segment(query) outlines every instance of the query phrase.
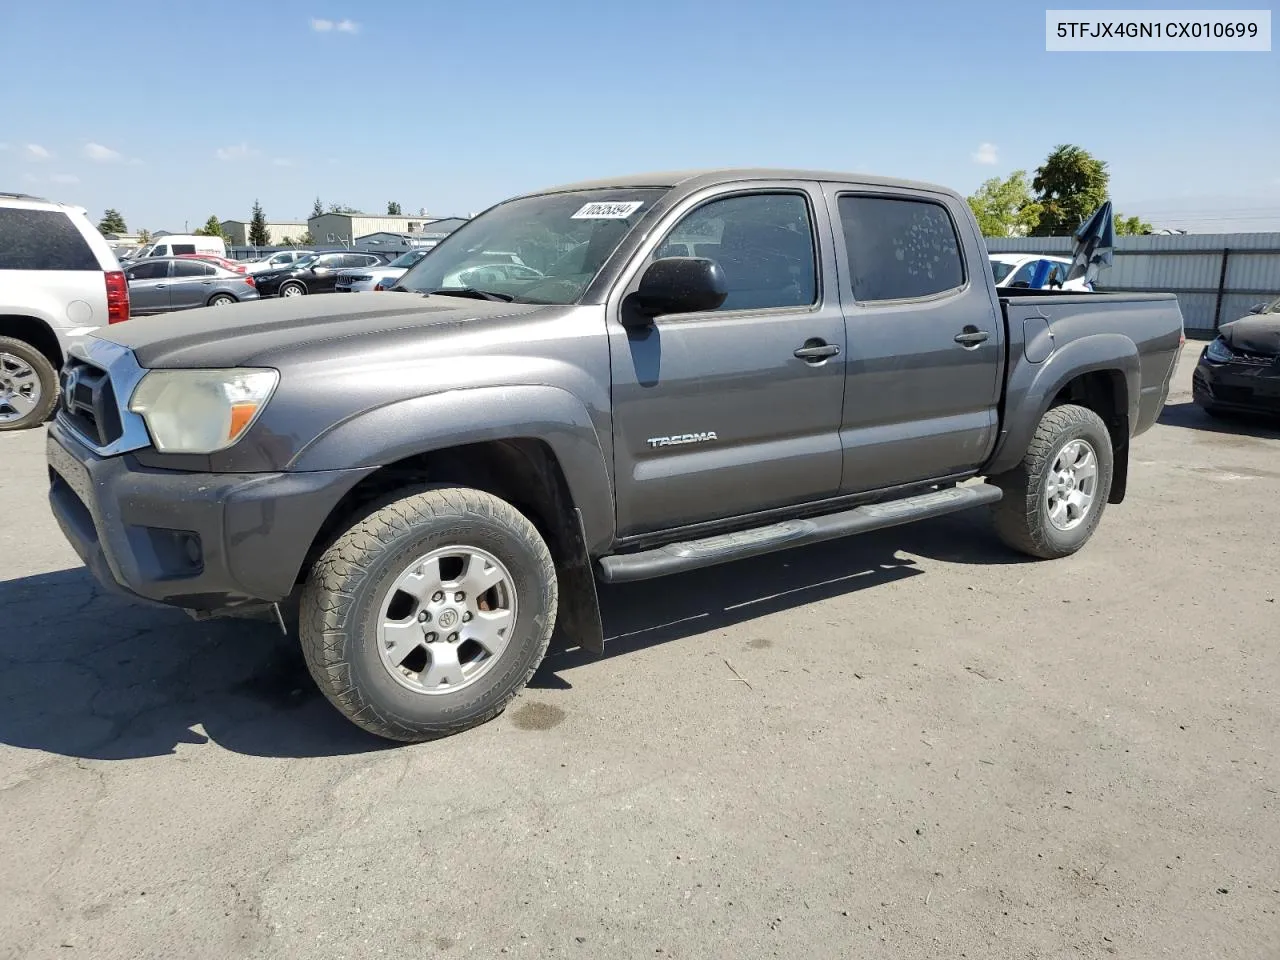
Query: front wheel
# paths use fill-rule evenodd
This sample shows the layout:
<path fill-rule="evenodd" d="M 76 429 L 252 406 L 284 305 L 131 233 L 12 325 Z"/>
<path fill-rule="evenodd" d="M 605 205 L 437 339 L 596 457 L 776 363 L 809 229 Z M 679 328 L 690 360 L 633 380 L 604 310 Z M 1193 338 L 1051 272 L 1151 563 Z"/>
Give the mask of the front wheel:
<path fill-rule="evenodd" d="M 294 297 L 306 295 L 306 291 L 302 284 L 298 283 L 286 283 L 280 290 L 280 297 Z"/>
<path fill-rule="evenodd" d="M 1041 559 L 1063 558 L 1079 550 L 1090 539 L 1102 516 L 1112 485 L 1114 461 L 1110 435 L 1104 422 L 1094 411 L 1074 404 L 1063 404 L 1044 413 L 1022 462 L 1010 472 L 989 478 L 1004 490 L 1004 497 L 993 508 L 996 531 L 1005 543 L 1016 550 Z"/>
<path fill-rule="evenodd" d="M 531 522 L 507 502 L 475 489 L 454 487 L 402 493 L 349 528 L 316 561 L 301 595 L 299 633 L 309 671 L 328 699 L 353 722 L 380 737 L 407 742 L 435 739 L 482 723 L 499 714 L 529 680 L 545 654 L 557 614 L 557 579 L 549 549 Z"/>

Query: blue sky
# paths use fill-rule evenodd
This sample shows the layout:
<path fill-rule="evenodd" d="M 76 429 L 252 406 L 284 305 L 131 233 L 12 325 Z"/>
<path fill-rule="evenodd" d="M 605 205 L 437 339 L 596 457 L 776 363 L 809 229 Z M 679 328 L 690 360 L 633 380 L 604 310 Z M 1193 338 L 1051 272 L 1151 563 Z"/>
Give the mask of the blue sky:
<path fill-rule="evenodd" d="M 256 196 L 271 219 L 306 219 L 314 197 L 380 212 L 389 200 L 440 215 L 472 212 L 519 191 L 577 179 L 635 171 L 728 165 L 783 165 L 872 172 L 939 182 L 968 193 L 987 177 L 1036 166 L 1058 142 L 1077 143 L 1110 163 L 1113 197 L 1121 210 L 1192 229 L 1280 230 L 1280 53 L 1046 54 L 1043 4 L 905 1 L 887 4 L 801 0 L 596 2 L 318 2 L 125 4 L 86 2 L 11 5 L 0 33 L 0 186 L 83 204 L 96 218 L 107 205 L 122 210 L 131 228 L 178 230 L 208 218 L 246 218 Z"/>

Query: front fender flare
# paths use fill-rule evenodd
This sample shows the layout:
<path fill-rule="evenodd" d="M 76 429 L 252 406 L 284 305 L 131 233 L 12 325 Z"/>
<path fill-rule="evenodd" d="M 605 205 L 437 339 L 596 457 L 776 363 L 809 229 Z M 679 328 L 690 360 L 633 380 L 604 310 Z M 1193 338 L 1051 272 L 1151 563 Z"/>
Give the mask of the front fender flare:
<path fill-rule="evenodd" d="M 1125 396 L 1122 400 L 1130 427 L 1136 421 L 1141 392 L 1141 376 L 1138 349 L 1134 341 L 1121 334 L 1094 334 L 1068 343 L 1057 349 L 1041 364 L 1022 363 L 1017 365 L 1006 392 L 1004 422 L 999 442 L 983 473 L 990 475 L 999 474 L 1014 468 L 1026 453 L 1038 424 L 1060 391 L 1072 380 L 1084 374 L 1097 371 L 1119 371 L 1125 380 Z"/>
<path fill-rule="evenodd" d="M 526 438 L 546 442 L 559 462 L 574 506 L 581 511 L 588 550 L 593 554 L 609 548 L 616 530 L 612 481 L 602 443 L 586 406 L 574 395 L 556 386 L 535 385 L 460 389 L 408 399 L 363 411 L 328 429 L 301 449 L 285 469 L 300 471 L 383 466 L 417 455 L 473 443 Z"/>

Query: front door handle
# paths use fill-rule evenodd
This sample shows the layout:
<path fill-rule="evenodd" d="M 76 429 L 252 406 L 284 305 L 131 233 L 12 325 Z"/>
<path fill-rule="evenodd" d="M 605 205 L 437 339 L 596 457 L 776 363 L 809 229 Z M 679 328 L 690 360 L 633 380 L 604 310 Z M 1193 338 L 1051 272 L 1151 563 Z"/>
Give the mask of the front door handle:
<path fill-rule="evenodd" d="M 159 284 L 154 287 L 154 289 L 159 290 L 165 289 L 167 288 L 167 284 Z"/>
<path fill-rule="evenodd" d="M 819 363 L 840 353 L 839 346 L 825 343 L 822 339 L 814 338 L 807 341 L 804 346 L 794 351 L 794 356 L 811 363 Z"/>
<path fill-rule="evenodd" d="M 979 330 L 971 325 L 965 327 L 963 332 L 954 337 L 954 341 L 967 348 L 975 347 L 989 339 L 989 332 Z"/>

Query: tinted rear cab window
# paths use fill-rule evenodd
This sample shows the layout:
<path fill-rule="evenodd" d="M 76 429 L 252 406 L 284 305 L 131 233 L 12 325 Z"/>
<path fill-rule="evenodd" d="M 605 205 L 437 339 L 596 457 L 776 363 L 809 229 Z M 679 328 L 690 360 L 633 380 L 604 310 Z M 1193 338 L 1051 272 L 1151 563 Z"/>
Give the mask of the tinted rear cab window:
<path fill-rule="evenodd" d="M 942 204 L 924 200 L 858 196 L 840 196 L 838 205 L 855 300 L 864 301 L 915 299 L 932 296 L 964 286 L 965 274 L 958 236 L 950 215 Z"/>
<path fill-rule="evenodd" d="M 0 208 L 0 270 L 75 271 L 101 271 L 102 269 L 90 247 L 75 225 L 66 214 L 56 211 L 15 208 Z"/>

